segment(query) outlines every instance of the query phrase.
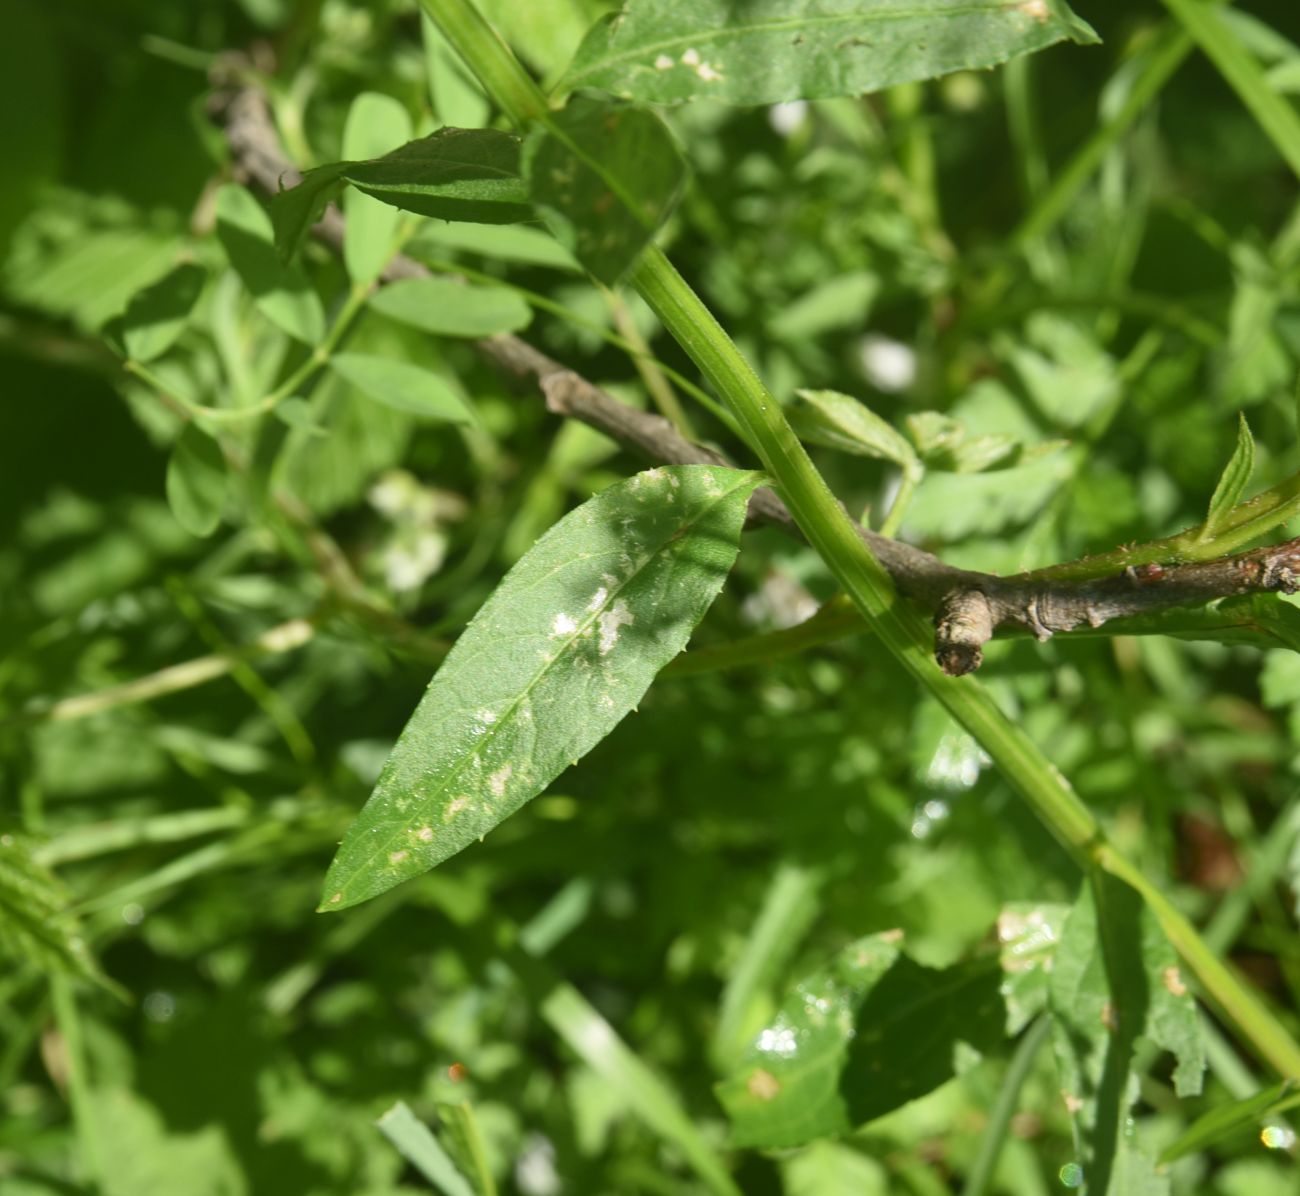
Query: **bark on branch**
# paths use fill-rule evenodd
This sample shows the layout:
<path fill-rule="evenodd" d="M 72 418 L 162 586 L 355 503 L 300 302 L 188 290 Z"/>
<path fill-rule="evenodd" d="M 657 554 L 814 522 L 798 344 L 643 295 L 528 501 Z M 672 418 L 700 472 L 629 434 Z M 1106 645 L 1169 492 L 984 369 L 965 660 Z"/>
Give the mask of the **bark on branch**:
<path fill-rule="evenodd" d="M 1021 576 L 1004 577 L 954 568 L 923 550 L 863 528 L 858 532 L 891 577 L 899 592 L 934 611 L 936 660 L 947 674 L 960 675 L 980 667 L 983 645 L 1001 628 L 1019 628 L 1041 639 L 1086 625 L 1096 629 L 1111 620 L 1229 596 L 1264 591 L 1296 592 L 1300 585 L 1300 539 L 1206 562 L 1140 566 L 1100 580 L 1047 582 Z M 538 387 L 552 413 L 583 422 L 658 464 L 731 464 L 722 454 L 684 439 L 663 417 L 631 408 L 515 335 L 499 335 L 474 342 L 479 353 L 505 373 Z M 234 85 L 215 94 L 211 112 L 224 129 L 237 175 L 270 193 L 295 184 L 301 175 L 284 153 L 264 95 L 254 87 Z M 749 520 L 774 525 L 797 537 L 800 533 L 789 510 L 773 489 L 756 490 L 749 509 Z M 324 243 L 341 252 L 345 227 L 343 215 L 332 205 L 312 232 Z M 428 275 L 429 271 L 416 260 L 397 254 L 381 276 L 385 282 Z"/>

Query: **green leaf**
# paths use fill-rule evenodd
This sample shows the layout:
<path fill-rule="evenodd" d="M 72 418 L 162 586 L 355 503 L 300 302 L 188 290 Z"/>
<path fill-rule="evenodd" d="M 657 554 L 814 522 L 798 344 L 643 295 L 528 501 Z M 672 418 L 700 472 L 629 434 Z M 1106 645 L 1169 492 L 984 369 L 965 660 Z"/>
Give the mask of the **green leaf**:
<path fill-rule="evenodd" d="M 184 329 L 190 314 L 202 291 L 207 275 L 201 267 L 186 262 L 132 298 L 121 321 L 121 334 L 127 354 L 135 362 L 146 363 L 159 357 L 173 345 Z"/>
<path fill-rule="evenodd" d="M 491 106 L 478 84 L 466 73 L 463 63 L 425 11 L 421 11 L 421 28 L 429 95 L 439 124 L 476 129 L 489 123 Z"/>
<path fill-rule="evenodd" d="M 984 69 L 1066 39 L 1085 44 L 1100 40 L 1061 0 L 1027 0 L 1021 3 L 954 3 L 950 0 L 750 0 L 742 5 L 725 0 L 630 0 L 591 29 L 561 82 L 560 89 L 598 88 L 625 98 L 660 104 L 705 99 L 745 105 L 857 95 L 958 70 Z"/>
<path fill-rule="evenodd" d="M 797 412 L 797 430 L 802 437 L 824 445 L 859 455 L 890 460 L 905 470 L 916 471 L 922 466 L 916 452 L 904 436 L 864 404 L 850 396 L 827 390 L 800 390 L 795 393 L 810 409 Z"/>
<path fill-rule="evenodd" d="M 1217 1106 L 1199 1118 L 1161 1153 L 1159 1161 L 1163 1166 L 1189 1154 L 1203 1150 L 1237 1133 L 1255 1129 L 1271 1115 L 1300 1105 L 1299 1080 L 1287 1079 L 1244 1099 Z"/>
<path fill-rule="evenodd" d="M 1177 1062 L 1173 1078 L 1177 1096 L 1199 1093 L 1206 1059 L 1195 1003 L 1183 979 L 1176 954 L 1151 913 L 1131 888 L 1102 873 L 1086 885 L 1064 924 L 1050 979 L 1049 1009 L 1062 1093 L 1073 1119 L 1077 1153 L 1092 1196 L 1120 1196 L 1130 1190 L 1155 1189 L 1154 1162 L 1137 1137 L 1129 1111 L 1137 1095 L 1137 1078 L 1132 1069 L 1133 1050 L 1140 1037 L 1174 1053 Z"/>
<path fill-rule="evenodd" d="M 598 281 L 611 285 L 629 268 L 676 205 L 686 178 L 685 162 L 670 132 L 658 116 L 645 109 L 579 97 L 532 132 L 525 145 L 523 167 L 533 202 L 554 235 Z"/>
<path fill-rule="evenodd" d="M 527 326 L 533 314 L 529 305 L 517 292 L 505 287 L 481 286 L 460 283 L 446 278 L 404 279 L 381 288 L 369 302 L 373 309 L 401 322 L 437 335 L 476 338 L 517 331 Z"/>
<path fill-rule="evenodd" d="M 406 253 L 418 260 L 445 259 L 447 250 L 472 253 L 499 260 L 548 267 L 571 272 L 580 272 L 580 268 L 571 255 L 543 228 L 523 225 L 428 224 L 406 246 Z"/>
<path fill-rule="evenodd" d="M 343 255 L 348 274 L 354 283 L 367 284 L 377 278 L 393 252 L 395 238 L 401 217 L 395 208 L 353 189 L 345 195 L 343 203 L 346 220 Z M 408 141 L 412 133 L 410 117 L 403 105 L 389 95 L 364 91 L 353 100 L 344 126 L 342 150 L 349 160 L 364 160 L 374 158 Z"/>
<path fill-rule="evenodd" d="M 218 192 L 216 202 L 217 234 L 234 269 L 253 297 L 263 315 L 285 333 L 308 345 L 315 345 L 323 338 L 325 330 L 324 312 L 319 298 L 300 269 L 283 263 L 277 255 L 271 219 L 248 190 L 234 184 L 225 184 Z"/>
<path fill-rule="evenodd" d="M 391 206 L 419 214 L 454 221 L 491 224 L 520 222 L 535 217 L 519 169 L 520 139 L 498 130 L 444 128 L 372 160 L 336 162 L 307 172 L 295 187 L 282 191 L 270 201 L 276 243 L 283 258 L 291 257 L 330 200 L 346 182 Z"/>
<path fill-rule="evenodd" d="M 646 471 L 603 492 L 553 526 L 513 568 L 455 644 L 395 746 L 371 798 L 345 837 L 326 878 L 324 910 L 353 906 L 429 869 L 481 837 L 546 787 L 565 767 L 589 751 L 636 705 L 660 669 L 680 651 L 722 585 L 736 555 L 748 497 L 760 475 L 715 467 L 683 466 Z"/>
<path fill-rule="evenodd" d="M 317 422 L 313 414 L 311 404 L 299 397 L 291 397 L 283 400 L 274 407 L 275 416 L 288 426 L 315 436 L 327 436 L 327 429 Z"/>
<path fill-rule="evenodd" d="M 1055 903 L 1010 903 L 998 916 L 998 934 L 1002 974 L 1001 992 L 1006 1006 L 1008 1036 L 1018 1035 L 1046 1007 L 1050 974 L 1062 927 L 1069 907 Z"/>
<path fill-rule="evenodd" d="M 1253 474 L 1255 454 L 1254 442 L 1244 414 L 1239 414 L 1238 438 L 1235 448 L 1216 486 L 1210 502 L 1206 520 L 1200 535 L 1201 540 L 1211 540 L 1221 527 L 1226 516 L 1239 502 Z"/>
<path fill-rule="evenodd" d="M 330 368 L 368 398 L 395 409 L 431 419 L 467 424 L 473 422 L 473 414 L 460 397 L 445 380 L 429 370 L 406 362 L 367 354 L 334 354 L 329 360 Z"/>
<path fill-rule="evenodd" d="M 191 421 L 186 424 L 174 446 L 168 462 L 166 478 L 166 491 L 168 502 L 177 521 L 185 530 L 196 536 L 205 537 L 211 534 L 219 524 L 228 489 L 228 472 L 225 457 L 216 441 L 195 422 Z"/>
<path fill-rule="evenodd" d="M 900 953 L 896 935 L 875 935 L 856 941 L 835 957 L 827 967 L 799 981 L 773 1021 L 754 1039 L 744 1065 L 716 1089 L 732 1121 L 735 1145 L 774 1148 L 796 1146 L 826 1135 L 842 1133 L 930 1092 L 954 1074 L 954 1052 L 961 1041 L 985 1052 L 1004 1042 L 1003 1015 L 996 970 L 989 961 L 974 961 L 943 970 L 926 969 Z"/>
<path fill-rule="evenodd" d="M 76 919 L 66 913 L 68 896 L 55 876 L 35 860 L 28 841 L 13 833 L 0 833 L 0 957 L 30 964 L 46 973 L 76 975 L 116 989 L 100 972 L 83 939 Z"/>
<path fill-rule="evenodd" d="M 404 1102 L 399 1101 L 378 1119 L 376 1125 L 407 1161 L 444 1196 L 475 1196 L 475 1190 L 464 1177 L 432 1131 L 420 1121 Z"/>

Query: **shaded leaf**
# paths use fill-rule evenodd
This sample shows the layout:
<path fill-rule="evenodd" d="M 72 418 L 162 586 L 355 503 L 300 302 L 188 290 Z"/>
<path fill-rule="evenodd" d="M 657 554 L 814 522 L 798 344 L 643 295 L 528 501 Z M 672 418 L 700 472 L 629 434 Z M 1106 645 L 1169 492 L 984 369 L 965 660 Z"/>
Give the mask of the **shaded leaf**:
<path fill-rule="evenodd" d="M 225 184 L 218 192 L 216 202 L 217 234 L 235 271 L 254 298 L 262 314 L 285 333 L 309 345 L 317 344 L 324 337 L 325 325 L 324 312 L 319 298 L 300 269 L 283 263 L 277 255 L 271 219 L 250 192 L 236 184 Z"/>
<path fill-rule="evenodd" d="M 0 833 L 0 955 L 11 960 L 28 963 L 46 973 L 77 975 L 114 988 L 100 972 L 83 939 L 76 919 L 66 913 L 69 898 L 57 878 L 35 860 L 29 844 L 17 834 Z"/>
<path fill-rule="evenodd" d="M 857 95 L 958 70 L 983 69 L 1067 39 L 1086 44 L 1100 40 L 1061 0 L 1028 0 L 1022 3 L 955 3 L 951 0 L 754 0 L 740 5 L 723 0 L 631 0 L 590 30 L 562 80 L 561 89 L 598 88 L 626 98 L 655 103 L 672 103 L 704 98 L 745 105 Z"/>
<path fill-rule="evenodd" d="M 894 935 L 875 935 L 856 941 L 834 958 L 827 967 L 798 982 L 773 1021 L 754 1039 L 743 1067 L 717 1086 L 718 1096 L 731 1118 L 735 1145 L 775 1148 L 799 1145 L 825 1135 L 843 1133 L 933 1090 L 954 1074 L 954 1052 L 961 1041 L 983 1051 L 999 1046 L 1005 1039 L 996 968 L 988 961 L 973 961 L 940 971 L 923 967 L 900 953 Z"/>
<path fill-rule="evenodd" d="M 220 447 L 212 437 L 191 420 L 186 424 L 174 446 L 168 462 L 166 478 L 166 492 L 169 505 L 178 523 L 194 536 L 204 537 L 211 534 L 219 524 L 228 489 L 227 463 Z"/>
<path fill-rule="evenodd" d="M 1225 516 L 1239 503 L 1253 473 L 1255 454 L 1254 442 L 1244 414 L 1239 414 L 1238 438 L 1235 448 L 1216 486 L 1210 502 L 1206 519 L 1200 539 L 1212 539 L 1220 527 Z"/>
<path fill-rule="evenodd" d="M 720 588 L 735 558 L 748 497 L 760 476 L 716 467 L 684 466 L 644 472 L 597 495 L 551 528 L 514 567 L 458 640 L 400 737 L 366 806 L 349 830 L 326 877 L 323 909 L 344 909 L 422 873 L 478 839 L 546 787 L 566 766 L 588 752 L 635 706 L 659 670 L 679 652 Z"/>
<path fill-rule="evenodd" d="M 281 192 L 270 201 L 276 244 L 283 257 L 294 255 L 309 229 L 344 183 L 350 183 L 371 196 L 400 209 L 447 220 L 492 224 L 528 220 L 534 216 L 519 169 L 520 139 L 498 130 L 444 128 L 372 160 L 335 162 L 306 172 L 299 184 Z"/>
<path fill-rule="evenodd" d="M 1254 1130 L 1271 1115 L 1300 1105 L 1299 1080 L 1284 1080 L 1279 1083 L 1261 1091 L 1250 1097 L 1217 1106 L 1199 1118 L 1160 1154 L 1160 1164 L 1167 1164 L 1192 1153 L 1203 1150 L 1237 1133 Z"/>
<path fill-rule="evenodd" d="M 389 317 L 431 333 L 448 336 L 478 338 L 522 329 L 531 321 L 532 312 L 527 302 L 516 292 L 506 287 L 476 286 L 442 278 L 404 279 L 382 288 L 370 300 L 370 307 Z"/>
<path fill-rule="evenodd" d="M 795 392 L 808 408 L 798 412 L 797 429 L 803 438 L 851 453 L 888 460 L 907 470 L 917 471 L 921 463 L 911 445 L 904 436 L 864 404 L 850 396 L 827 390 L 800 390 Z"/>
<path fill-rule="evenodd" d="M 192 263 L 185 263 L 132 298 L 121 320 L 120 333 L 127 355 L 137 362 L 146 363 L 164 354 L 180 336 L 201 293 L 207 276 L 202 268 Z"/>
<path fill-rule="evenodd" d="M 396 209 L 356 190 L 351 190 L 344 197 L 343 203 L 346 220 L 343 255 L 349 277 L 356 283 L 366 284 L 377 278 L 391 254 L 401 217 Z M 369 160 L 408 141 L 412 133 L 410 117 L 403 105 L 391 96 L 365 91 L 353 100 L 344 126 L 342 151 L 349 160 Z"/>
<path fill-rule="evenodd" d="M 464 402 L 446 381 L 427 369 L 403 361 L 367 354 L 333 354 L 329 362 L 331 369 L 368 398 L 398 410 L 432 419 L 461 423 L 473 423 L 473 415 Z"/>
<path fill-rule="evenodd" d="M 611 285 L 629 268 L 676 205 L 686 178 L 685 163 L 672 136 L 660 118 L 646 109 L 579 97 L 532 132 L 525 145 L 523 167 L 534 204 L 554 235 L 597 280 Z"/>
<path fill-rule="evenodd" d="M 1200 1091 L 1206 1061 L 1196 1006 L 1183 979 L 1176 954 L 1151 914 L 1131 888 L 1101 873 L 1088 884 L 1066 918 L 1051 975 L 1049 1011 L 1063 1098 L 1072 1117 L 1079 1161 L 1092 1196 L 1164 1190 L 1154 1171 L 1154 1161 L 1139 1141 L 1129 1112 L 1137 1094 L 1137 1078 L 1132 1069 L 1133 1052 L 1140 1037 L 1173 1052 L 1177 1062 L 1173 1079 L 1179 1097 Z"/>

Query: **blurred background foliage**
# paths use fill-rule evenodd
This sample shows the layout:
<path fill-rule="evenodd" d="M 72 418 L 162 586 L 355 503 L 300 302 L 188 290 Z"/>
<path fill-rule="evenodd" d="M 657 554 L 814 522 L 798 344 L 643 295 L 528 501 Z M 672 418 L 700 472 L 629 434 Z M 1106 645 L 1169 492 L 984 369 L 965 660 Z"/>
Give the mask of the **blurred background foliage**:
<path fill-rule="evenodd" d="M 563 1042 L 543 1013 L 548 989 L 503 947 L 517 926 L 669 1085 L 708 1139 L 723 1147 L 727 1127 L 711 1086 L 794 979 L 861 934 L 900 927 L 915 959 L 945 966 L 987 945 L 1007 904 L 1070 902 L 1079 875 L 951 721 L 865 636 L 747 670 L 663 680 L 610 739 L 480 845 L 380 900 L 328 920 L 312 914 L 325 864 L 428 680 L 433 661 L 516 558 L 565 510 L 641 464 L 506 384 L 461 341 L 433 338 L 373 310 L 358 316 L 347 348 L 416 362 L 439 374 L 478 415 L 462 428 L 379 407 L 333 372 L 310 389 L 310 419 L 283 432 L 276 482 L 300 504 L 297 523 L 258 501 L 254 478 L 233 488 L 214 536 L 191 536 L 169 510 L 164 476 L 180 420 L 105 348 L 102 326 L 182 259 L 207 272 L 196 317 L 154 371 L 191 402 L 235 410 L 253 403 L 303 360 L 304 349 L 257 312 L 214 235 L 214 192 L 231 170 L 223 135 L 206 114 L 211 72 L 233 51 L 265 88 L 289 155 L 303 167 L 343 157 L 344 118 L 360 93 L 392 96 L 420 131 L 487 122 L 491 110 L 407 0 L 0 1 L 0 359 L 0 786 L 6 847 L 75 937 L 11 954 L 0 977 L 0 1188 L 17 1196 L 84 1191 L 96 1169 L 109 1193 L 392 1193 L 428 1190 L 372 1123 L 397 1098 L 423 1115 L 470 1100 L 487 1166 L 504 1192 L 692 1192 L 676 1147 L 631 1115 L 625 1089 Z M 932 469 L 908 507 L 901 533 L 961 565 L 1011 572 L 1166 534 L 1199 521 L 1245 412 L 1258 442 L 1258 482 L 1274 483 L 1298 468 L 1295 391 L 1300 345 L 1300 219 L 1294 175 L 1210 62 L 1194 53 L 1119 136 L 1102 140 L 1100 165 L 1052 219 L 1061 170 L 1125 103 L 1176 34 L 1159 3 L 1079 0 L 1103 47 L 1060 46 L 994 73 L 959 74 L 868 98 L 743 110 L 697 105 L 668 112 L 694 176 L 663 242 L 784 402 L 805 386 L 855 393 L 898 427 L 924 411 L 1023 449 L 986 470 Z M 1150 638 L 995 644 L 987 681 L 1140 861 L 1284 1009 L 1300 998 L 1295 909 L 1300 661 L 1291 653 Z M 426 223 L 406 246 L 417 259 L 496 277 L 539 297 L 524 336 L 632 403 L 647 401 L 635 364 L 608 336 L 644 337 L 667 364 L 694 375 L 636 298 L 593 288 L 539 231 Z M 743 1191 L 812 1194 L 958 1190 L 1008 1063 L 993 1057 L 843 1142 L 733 1158 Z M 709 646 L 798 621 L 831 591 L 811 552 L 758 531 L 694 643 Z M 1047 1193 L 1073 1157 L 1069 1123 L 1046 1052 L 1032 1070 L 991 1190 Z M 1173 1169 L 1175 1191 L 1260 1196 L 1295 1191 L 1294 1158 L 1246 1133 Z M 593 0 L 482 5 L 538 77 L 554 80 L 603 4 Z M 1232 10 L 1231 29 L 1284 94 L 1300 86 L 1300 22 L 1293 0 L 1253 0 Z M 139 703 L 110 689 L 302 621 L 293 649 L 246 657 L 216 680 Z M 818 450 L 818 460 L 852 510 L 882 511 L 898 483 L 889 463 Z M 1145 1079 L 1138 1115 L 1167 1140 L 1186 1124 L 1161 1063 Z M 305 258 L 312 288 L 333 311 L 347 291 L 343 265 L 318 245 Z M 312 548 L 312 528 L 336 543 L 366 598 L 344 592 Z M 1222 1041 L 1202 1107 L 1221 1101 L 1236 1054 Z M 692 406 L 696 433 L 736 448 L 725 428 Z M 776 934 L 755 944 L 760 912 L 776 903 Z M 50 704 L 104 690 L 109 700 L 78 708 Z"/>

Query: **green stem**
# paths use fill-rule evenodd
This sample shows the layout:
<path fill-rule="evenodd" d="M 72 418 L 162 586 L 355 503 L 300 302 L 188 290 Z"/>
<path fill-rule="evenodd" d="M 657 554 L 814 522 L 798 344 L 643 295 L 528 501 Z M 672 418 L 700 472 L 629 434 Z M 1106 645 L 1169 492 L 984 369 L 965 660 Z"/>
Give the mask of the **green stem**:
<path fill-rule="evenodd" d="M 731 409 L 747 442 L 759 457 L 807 539 L 889 651 L 983 746 L 1003 775 L 1082 865 L 1098 864 L 1136 887 L 1205 988 L 1261 1053 L 1283 1075 L 1300 1077 L 1300 1047 L 1256 997 L 1219 961 L 1164 895 L 1108 844 L 1099 824 L 1065 779 L 1018 724 L 1009 719 L 975 678 L 944 675 L 932 657 L 930 631 L 915 610 L 900 603 L 887 573 L 860 538 L 852 522 L 814 466 L 779 405 L 706 306 L 656 247 L 647 250 L 629 275 L 632 284 Z M 519 124 L 547 116 L 545 99 L 469 0 L 421 0 L 436 24 L 505 113 Z"/>
<path fill-rule="evenodd" d="M 981 1140 L 979 1150 L 962 1189 L 962 1196 L 982 1196 L 989 1188 L 1012 1118 L 1016 1111 L 1020 1092 L 1038 1054 L 1048 1035 L 1051 1020 L 1046 1016 L 1039 1016 L 1031 1025 L 1018 1044 L 990 1113 L 987 1126 Z"/>
<path fill-rule="evenodd" d="M 62 974 L 50 977 L 50 991 L 55 1020 L 63 1046 L 67 1072 L 67 1090 L 85 1175 L 92 1190 L 103 1190 L 105 1173 L 103 1155 L 95 1122 L 92 1093 L 86 1064 L 81 1020 L 70 978 Z"/>

